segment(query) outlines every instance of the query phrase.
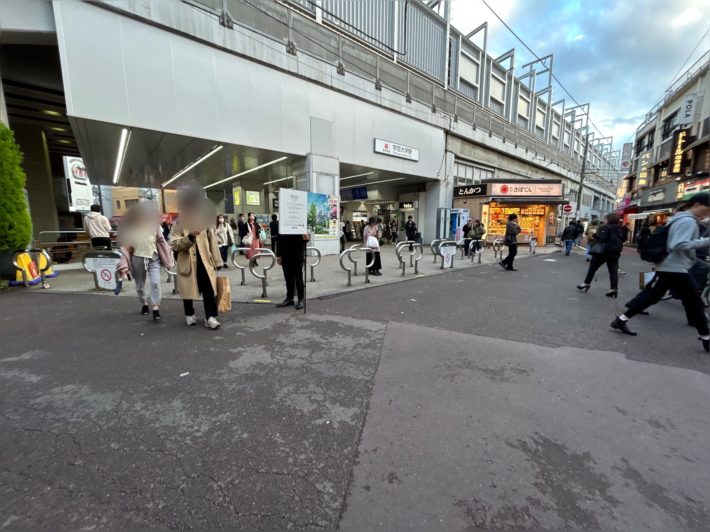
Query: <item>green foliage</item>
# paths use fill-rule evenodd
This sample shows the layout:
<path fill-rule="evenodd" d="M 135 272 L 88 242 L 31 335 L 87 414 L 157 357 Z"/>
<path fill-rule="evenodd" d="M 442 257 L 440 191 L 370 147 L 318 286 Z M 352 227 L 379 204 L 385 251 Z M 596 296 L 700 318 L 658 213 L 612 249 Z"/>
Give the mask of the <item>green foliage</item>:
<path fill-rule="evenodd" d="M 309 228 L 314 229 L 315 229 L 317 222 L 317 211 L 315 203 L 311 203 L 309 207 L 307 222 Z"/>
<path fill-rule="evenodd" d="M 0 251 L 13 251 L 25 248 L 30 241 L 32 235 L 31 222 L 26 203 L 24 190 L 26 179 L 24 172 L 21 166 L 22 155 L 11 130 L 0 122 Z"/>

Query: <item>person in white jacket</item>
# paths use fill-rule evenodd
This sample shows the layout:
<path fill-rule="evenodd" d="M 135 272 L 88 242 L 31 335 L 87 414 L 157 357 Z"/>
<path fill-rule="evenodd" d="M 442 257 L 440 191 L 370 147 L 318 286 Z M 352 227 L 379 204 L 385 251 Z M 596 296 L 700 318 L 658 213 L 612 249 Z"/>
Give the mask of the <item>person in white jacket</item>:
<path fill-rule="evenodd" d="M 219 247 L 220 253 L 225 269 L 227 268 L 228 254 L 230 248 L 234 242 L 234 234 L 230 224 L 227 223 L 224 215 L 218 215 L 216 221 L 215 230 L 215 234 L 217 238 L 217 243 Z"/>
<path fill-rule="evenodd" d="M 110 236 L 112 229 L 108 219 L 101 213 L 101 209 L 99 205 L 95 204 L 90 207 L 90 212 L 85 216 L 83 221 L 84 227 L 84 231 L 89 234 L 93 248 L 106 248 L 111 249 L 112 245 Z"/>

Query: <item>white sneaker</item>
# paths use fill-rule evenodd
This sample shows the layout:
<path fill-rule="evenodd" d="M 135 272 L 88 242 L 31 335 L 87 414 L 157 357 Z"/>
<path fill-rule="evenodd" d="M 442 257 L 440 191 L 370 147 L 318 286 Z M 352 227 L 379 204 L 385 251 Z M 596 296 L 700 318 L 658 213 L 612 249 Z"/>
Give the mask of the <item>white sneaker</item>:
<path fill-rule="evenodd" d="M 186 324 L 189 326 L 196 325 L 197 323 L 197 318 L 193 315 L 191 316 L 186 316 Z"/>
<path fill-rule="evenodd" d="M 213 317 L 208 318 L 210 319 L 205 320 L 205 327 L 213 330 L 218 328 L 221 324 Z"/>

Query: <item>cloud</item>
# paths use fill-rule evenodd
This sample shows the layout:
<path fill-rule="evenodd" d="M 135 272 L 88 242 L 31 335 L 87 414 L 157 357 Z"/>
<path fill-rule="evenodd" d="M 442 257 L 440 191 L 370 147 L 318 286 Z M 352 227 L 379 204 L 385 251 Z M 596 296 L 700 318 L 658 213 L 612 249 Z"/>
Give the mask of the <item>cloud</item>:
<path fill-rule="evenodd" d="M 554 74 L 579 103 L 591 103 L 591 118 L 605 135 L 614 135 L 617 147 L 632 136 L 644 116 L 661 98 L 669 83 L 707 28 L 710 17 L 710 0 L 687 0 L 681 4 L 664 0 L 575 0 L 497 1 L 487 0 L 489 4 L 539 56 L 554 53 Z M 489 53 L 494 56 L 515 47 L 517 66 L 533 60 L 533 56 L 496 18 L 480 0 L 452 0 L 452 25 L 465 32 L 489 20 Z M 558 86 L 554 86 L 555 98 L 567 97 Z M 686 68 L 708 48 L 701 46 Z"/>

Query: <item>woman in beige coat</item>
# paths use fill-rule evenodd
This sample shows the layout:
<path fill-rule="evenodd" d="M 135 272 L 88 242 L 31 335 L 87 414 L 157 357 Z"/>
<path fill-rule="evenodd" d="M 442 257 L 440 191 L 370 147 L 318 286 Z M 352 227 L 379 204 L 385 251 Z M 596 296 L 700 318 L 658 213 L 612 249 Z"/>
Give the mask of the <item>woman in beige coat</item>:
<path fill-rule="evenodd" d="M 223 264 L 212 223 L 205 223 L 204 217 L 199 214 L 199 202 L 193 198 L 185 199 L 179 221 L 171 228 L 170 241 L 172 249 L 177 252 L 176 272 L 178 289 L 183 301 L 187 325 L 196 325 L 196 320 L 193 301 L 202 295 L 205 311 L 205 327 L 216 330 L 220 325 L 216 318 L 218 314 L 216 296 L 216 271 L 222 268 Z"/>

